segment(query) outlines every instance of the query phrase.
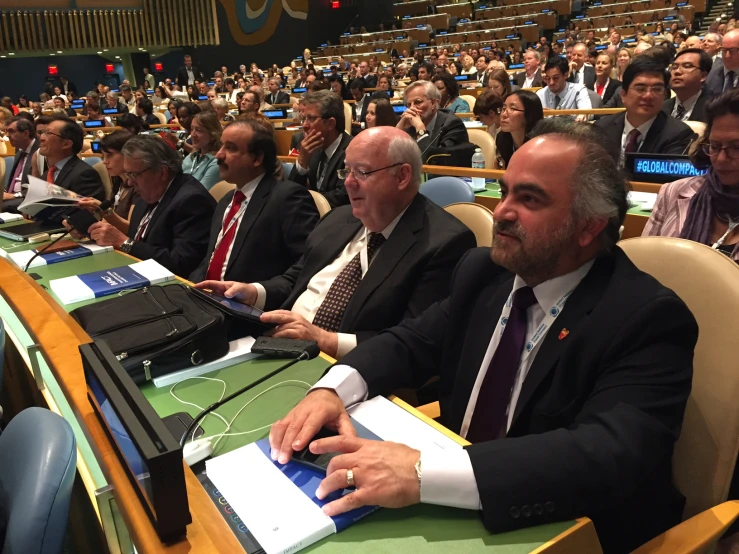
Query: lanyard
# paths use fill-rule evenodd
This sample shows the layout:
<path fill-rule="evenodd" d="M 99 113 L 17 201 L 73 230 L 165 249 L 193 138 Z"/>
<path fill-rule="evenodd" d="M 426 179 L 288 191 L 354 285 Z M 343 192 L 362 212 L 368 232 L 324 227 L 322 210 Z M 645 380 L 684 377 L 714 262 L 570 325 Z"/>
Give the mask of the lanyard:
<path fill-rule="evenodd" d="M 137 241 L 143 239 L 148 229 L 148 226 L 158 206 L 158 202 L 153 208 L 148 211 L 142 219 L 139 225 L 135 239 Z"/>
<path fill-rule="evenodd" d="M 223 229 L 218 238 L 211 255 L 211 261 L 216 252 L 221 244 L 224 238 L 228 233 L 234 224 L 235 224 L 240 220 L 244 213 L 249 202 L 246 198 L 237 212 Z"/>
<path fill-rule="evenodd" d="M 729 218 L 728 228 L 726 232 L 712 245 L 712 249 L 717 249 L 723 244 L 725 240 L 728 236 L 739 224 L 739 217 L 735 220 Z"/>
<path fill-rule="evenodd" d="M 608 86 L 610 82 L 610 78 L 608 78 L 602 89 L 602 91 L 600 95 L 599 95 L 601 98 L 602 99 Z"/>

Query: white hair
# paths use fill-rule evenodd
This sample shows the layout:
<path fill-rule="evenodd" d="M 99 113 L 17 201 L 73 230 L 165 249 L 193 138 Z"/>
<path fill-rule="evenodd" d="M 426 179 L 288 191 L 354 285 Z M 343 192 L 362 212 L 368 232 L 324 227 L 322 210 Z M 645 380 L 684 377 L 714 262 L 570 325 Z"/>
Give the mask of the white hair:
<path fill-rule="evenodd" d="M 429 81 L 420 80 L 412 83 L 405 89 L 404 96 L 404 101 L 407 101 L 407 98 L 410 92 L 414 90 L 419 88 L 423 88 L 424 95 L 430 100 L 435 101 L 439 101 L 441 97 L 440 93 L 435 84 Z"/>
<path fill-rule="evenodd" d="M 390 164 L 402 163 L 406 163 L 410 165 L 412 171 L 410 184 L 417 190 L 420 189 L 422 168 L 422 161 L 421 152 L 417 143 L 414 139 L 409 136 L 398 136 L 391 139 L 388 146 L 388 160 Z"/>

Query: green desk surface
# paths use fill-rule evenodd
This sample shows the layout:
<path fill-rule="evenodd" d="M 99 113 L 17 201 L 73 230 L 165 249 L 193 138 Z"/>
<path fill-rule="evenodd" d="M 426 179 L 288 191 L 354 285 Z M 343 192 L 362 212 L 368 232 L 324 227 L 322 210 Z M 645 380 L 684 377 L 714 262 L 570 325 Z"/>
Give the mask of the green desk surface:
<path fill-rule="evenodd" d="M 494 198 L 500 198 L 500 187 L 497 181 L 486 182 L 486 191 L 475 192 L 475 196 Z M 637 204 L 628 210 L 627 214 L 632 215 L 641 216 L 649 218 L 651 215 L 651 211 L 643 210 L 641 208 L 641 204 Z"/>
<path fill-rule="evenodd" d="M 477 512 L 429 505 L 420 505 L 400 510 L 380 510 L 357 524 L 310 547 L 305 551 L 325 554 L 338 553 L 455 552 L 493 552 L 497 554 L 522 554 L 530 552 L 571 527 L 575 522 L 562 522 L 508 533 L 493 535 L 485 530 Z M 230 432 L 243 434 L 224 437 L 216 447 L 216 455 L 222 454 L 268 436 L 268 426 L 285 415 L 304 395 L 308 387 L 317 381 L 329 365 L 328 360 L 318 358 L 297 364 L 219 409 L 218 413 L 229 422 L 247 402 L 274 385 L 280 385 L 256 399 L 234 419 Z M 42 278 L 36 280 L 58 301 L 49 288 L 49 280 L 127 265 L 136 261 L 117 252 L 111 252 L 32 269 Z M 224 396 L 262 377 L 287 361 L 259 358 L 209 373 L 205 377 L 222 380 L 227 386 Z M 220 398 L 223 388 L 220 382 L 202 379 L 192 379 L 177 385 L 174 392 L 181 400 L 204 408 Z M 194 417 L 200 410 L 177 400 L 170 394 L 171 386 L 157 389 L 151 382 L 140 389 L 161 417 L 184 411 Z M 208 436 L 225 432 L 225 426 L 220 419 L 209 415 L 201 425 Z M 21 245 L 0 237 L 0 249 L 16 245 L 11 251 L 43 247 L 44 243 L 37 245 Z M 79 306 L 102 300 L 101 299 L 65 306 L 68 312 Z M 71 413 L 65 400 L 66 412 Z"/>

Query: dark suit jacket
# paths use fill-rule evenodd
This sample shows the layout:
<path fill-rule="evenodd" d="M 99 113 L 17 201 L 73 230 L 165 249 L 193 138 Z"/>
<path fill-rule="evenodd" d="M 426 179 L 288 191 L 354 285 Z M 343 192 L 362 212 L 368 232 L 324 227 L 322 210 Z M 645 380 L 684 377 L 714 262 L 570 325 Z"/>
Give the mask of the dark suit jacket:
<path fill-rule="evenodd" d="M 704 89 L 698 98 L 688 119 L 691 121 L 697 121 L 707 123 L 706 105 L 709 99 L 707 93 Z M 665 101 L 662 108 L 662 111 L 669 116 L 673 111 L 677 101 L 676 97 Z"/>
<path fill-rule="evenodd" d="M 435 125 L 431 132 L 421 139 L 418 144 L 423 154 L 430 147 L 448 147 L 464 143 L 469 142 L 469 137 L 465 126 L 461 119 L 454 114 L 444 109 L 437 110 L 437 117 Z M 415 128 L 411 127 L 405 131 L 412 137 L 415 138 L 416 134 Z"/>
<path fill-rule="evenodd" d="M 467 446 L 480 495 L 483 524 L 494 533 L 586 516 L 592 518 L 605 553 L 629 551 L 680 521 L 684 501 L 671 486 L 671 459 L 691 388 L 693 352 L 699 328 L 684 302 L 650 276 L 638 270 L 617 246 L 612 254 L 600 257 L 567 301 L 532 362 L 515 406 L 512 423 L 505 438 Z M 441 423 L 459 433 L 475 381 L 513 282 L 513 275 L 492 263 L 488 249 L 478 248 L 468 253 L 455 270 L 449 298 L 433 305 L 416 320 L 407 320 L 347 354 L 341 362 L 357 369 L 368 385 L 370 398 L 402 387 L 423 385 L 431 376 L 439 375 Z M 570 331 L 563 339 L 559 331 L 563 329 Z"/>
<path fill-rule="evenodd" d="M 146 114 L 143 118 L 143 122 L 145 130 L 146 129 L 150 129 L 151 124 L 152 125 L 159 125 L 160 123 L 159 119 L 155 116 L 152 114 Z"/>
<path fill-rule="evenodd" d="M 644 153 L 667 154 L 675 154 L 679 155 L 686 154 L 691 141 L 695 135 L 691 128 L 683 122 L 672 118 L 660 111 L 641 145 L 639 152 Z M 620 150 L 626 115 L 621 113 L 603 117 L 594 123 L 605 132 L 616 147 Z"/>
<path fill-rule="evenodd" d="M 473 233 L 458 220 L 418 193 L 411 203 L 388 239 L 381 248 L 350 300 L 338 332 L 357 334 L 358 342 L 366 340 L 385 328 L 395 325 L 406 318 L 417 316 L 431 304 L 447 296 L 453 268 L 464 253 L 476 245 Z M 362 228 L 362 223 L 352 215 L 352 206 L 343 206 L 328 213 L 308 238 L 302 258 L 283 275 L 261 283 L 267 289 L 265 310 L 291 309 L 298 298 L 306 289 L 312 277 L 335 260 L 346 246 Z"/>
<path fill-rule="evenodd" d="M 725 67 L 722 58 L 717 57 L 714 61 L 710 72 L 704 84 L 704 88 L 709 98 L 722 94 L 725 80 Z"/>
<path fill-rule="evenodd" d="M 604 107 L 614 96 L 620 89 L 622 85 L 621 81 L 615 79 L 611 79 L 608 83 L 604 92 L 602 99 L 602 106 Z M 592 89 L 595 90 L 595 84 Z M 620 93 L 619 98 L 620 100 Z"/>
<path fill-rule="evenodd" d="M 178 69 L 177 77 L 176 79 L 178 85 L 184 90 L 188 83 L 188 75 L 185 66 L 183 66 Z M 195 80 L 200 81 L 204 81 L 205 79 L 203 73 L 194 65 L 191 67 Z"/>
<path fill-rule="evenodd" d="M 607 101 L 604 100 L 602 108 L 620 108 L 624 107 L 623 102 L 621 96 L 622 85 L 620 84 L 613 92 L 611 98 Z M 604 117 L 605 116 L 600 116 L 596 119 Z"/>
<path fill-rule="evenodd" d="M 483 87 L 483 88 L 487 88 L 489 79 L 489 73 L 486 68 L 486 70 L 482 73 L 484 73 L 481 83 Z M 480 80 L 480 72 L 479 72 L 475 74 L 475 80 L 476 78 L 479 82 Z"/>
<path fill-rule="evenodd" d="M 255 190 L 239 225 L 225 273 L 225 280 L 252 282 L 271 278 L 282 274 L 298 261 L 303 252 L 306 240 L 320 218 L 314 201 L 306 188 L 290 181 L 279 181 L 273 177 L 264 177 Z M 207 253 L 198 267 L 190 277 L 190 281 L 197 282 L 205 279 L 218 236 L 222 228 L 224 215 L 235 193 L 231 191 L 218 202 L 212 221 Z"/>
<path fill-rule="evenodd" d="M 592 66 L 584 65 L 581 71 L 584 71 L 583 85 L 590 90 L 594 90 L 594 85 L 596 78 L 595 70 Z M 576 82 L 574 74 L 575 73 L 571 73 L 567 80 L 570 82 Z"/>
<path fill-rule="evenodd" d="M 300 175 L 296 167 L 294 167 L 289 177 L 289 180 L 300 184 L 306 186 L 311 190 L 318 191 L 326 197 L 332 208 L 343 205 L 348 204 L 349 200 L 344 186 L 344 182 L 337 177 L 336 170 L 344 168 L 345 150 L 353 138 L 343 131 L 341 142 L 328 163 L 323 183 L 320 189 L 318 187 L 318 168 L 323 150 L 316 151 L 311 158 L 308 171 L 305 175 Z"/>
<path fill-rule="evenodd" d="M 100 177 L 96 170 L 76 156 L 72 156 L 62 168 L 55 180 L 55 184 L 83 196 L 95 198 L 102 201 L 105 200 L 106 193 Z M 48 170 L 42 174 L 42 180 L 47 180 Z"/>
<path fill-rule="evenodd" d="M 369 74 L 362 78 L 365 82 L 365 87 L 368 88 L 376 88 L 378 79 L 377 75 L 369 73 Z"/>
<path fill-rule="evenodd" d="M 174 273 L 182 277 L 187 277 L 194 271 L 205 255 L 208 247 L 210 226 L 217 203 L 200 182 L 191 176 L 180 173 L 175 178 L 160 201 L 148 226 L 147 232 L 143 240 L 135 241 L 131 250 L 132 255 L 143 260 L 153 259 Z M 129 226 L 129 237 L 134 239 L 140 223 L 149 208 L 147 202 L 139 197 L 135 202 Z"/>
<path fill-rule="evenodd" d="M 273 103 L 271 93 L 268 93 L 265 100 L 268 103 L 272 105 L 279 104 L 290 104 L 290 98 L 289 94 L 283 91 L 277 91 L 277 99 Z"/>
<path fill-rule="evenodd" d="M 526 71 L 521 71 L 523 72 L 516 73 L 514 77 L 515 84 L 519 87 L 523 87 L 526 79 Z M 537 69 L 535 73 L 533 81 L 531 87 L 542 87 L 543 85 L 541 70 Z"/>
<path fill-rule="evenodd" d="M 61 80 L 59 85 L 62 90 L 62 92 L 66 95 L 70 92 L 75 93 L 73 94 L 78 95 L 78 90 L 74 82 L 68 81 L 66 91 L 64 86 L 61 82 Z"/>

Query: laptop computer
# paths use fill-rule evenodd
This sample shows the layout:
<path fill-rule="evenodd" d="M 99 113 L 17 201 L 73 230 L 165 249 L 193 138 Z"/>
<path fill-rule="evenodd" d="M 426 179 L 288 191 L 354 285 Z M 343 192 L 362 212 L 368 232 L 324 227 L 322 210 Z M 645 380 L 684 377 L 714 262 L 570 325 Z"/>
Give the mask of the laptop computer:
<path fill-rule="evenodd" d="M 24 242 L 29 240 L 30 237 L 43 233 L 52 234 L 67 231 L 62 224 L 48 221 L 36 221 L 15 225 L 0 229 L 0 237 L 6 238 L 11 240 Z"/>

